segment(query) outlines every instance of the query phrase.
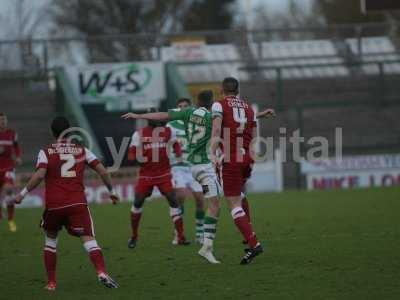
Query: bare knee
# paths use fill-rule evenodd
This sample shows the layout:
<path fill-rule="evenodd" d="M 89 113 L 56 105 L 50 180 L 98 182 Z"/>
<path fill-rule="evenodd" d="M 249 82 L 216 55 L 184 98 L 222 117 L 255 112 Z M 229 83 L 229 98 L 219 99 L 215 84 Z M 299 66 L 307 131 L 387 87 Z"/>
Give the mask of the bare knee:
<path fill-rule="evenodd" d="M 208 213 L 209 215 L 214 217 L 218 217 L 220 212 L 220 202 L 218 197 L 212 197 L 208 199 Z"/>
<path fill-rule="evenodd" d="M 54 231 L 55 232 L 51 231 L 46 231 L 46 233 L 45 233 L 48 238 L 53 239 L 57 239 L 58 233 Z"/>
<path fill-rule="evenodd" d="M 134 207 L 138 209 L 142 208 L 146 197 L 140 194 L 135 194 L 135 198 L 133 204 Z"/>
<path fill-rule="evenodd" d="M 175 190 L 175 195 L 176 199 L 179 204 L 183 204 L 185 200 L 186 194 L 184 189 L 180 188 L 176 189 Z"/>
<path fill-rule="evenodd" d="M 226 197 L 228 204 L 231 210 L 238 207 L 241 207 L 241 196 L 236 196 L 234 197 Z"/>
<path fill-rule="evenodd" d="M 85 235 L 80 237 L 83 243 L 94 240 L 96 239 L 92 236 Z"/>
<path fill-rule="evenodd" d="M 196 210 L 200 211 L 204 211 L 205 203 L 204 203 L 205 201 L 202 193 L 198 192 L 194 192 L 193 194 L 195 201 L 196 206 Z"/>
<path fill-rule="evenodd" d="M 163 195 L 166 197 L 166 198 L 168 202 L 170 207 L 175 208 L 179 207 L 179 205 L 176 199 L 176 197 L 175 192 L 170 192 Z"/>

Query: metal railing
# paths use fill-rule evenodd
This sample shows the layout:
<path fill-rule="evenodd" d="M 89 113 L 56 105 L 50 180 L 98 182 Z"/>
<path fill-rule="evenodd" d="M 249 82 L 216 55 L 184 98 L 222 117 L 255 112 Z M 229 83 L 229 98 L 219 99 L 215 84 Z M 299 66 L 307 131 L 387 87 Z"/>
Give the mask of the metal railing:
<path fill-rule="evenodd" d="M 350 79 L 355 82 L 364 83 L 359 88 L 355 83 L 352 87 L 352 91 L 355 93 L 362 91 L 370 95 L 368 98 L 363 98 L 362 103 L 365 104 L 371 103 L 376 104 L 387 104 L 392 101 L 400 103 L 397 88 L 400 83 L 400 59 L 396 60 L 360 62 L 349 63 L 345 65 L 340 63 L 332 64 L 319 64 L 295 65 L 278 67 L 258 66 L 248 66 L 240 68 L 247 72 L 272 72 L 276 76 L 268 81 L 274 86 L 275 102 L 275 107 L 279 110 L 283 110 L 293 105 L 293 101 L 288 101 L 286 94 L 287 90 L 284 85 L 285 77 L 283 72 L 297 69 L 299 73 L 303 70 L 311 70 L 321 68 L 332 68 L 345 66 L 349 72 L 348 76 L 342 78 L 343 80 L 336 85 L 335 94 L 341 94 L 341 84 L 346 86 Z M 353 105 L 355 101 L 341 101 L 339 99 L 334 102 L 322 101 L 316 100 L 301 104 L 302 107 L 318 107 L 340 106 Z M 388 72 L 389 67 L 393 69 L 395 67 L 397 70 L 396 75 L 392 72 Z M 365 68 L 376 67 L 372 72 L 366 72 Z M 315 77 L 312 80 L 321 80 L 321 78 Z M 388 79 L 396 81 L 391 84 Z M 329 80 L 329 77 L 323 77 L 322 79 Z M 305 79 L 300 77 L 292 79 Z M 336 81 L 340 80 L 339 76 Z M 260 80 L 265 82 L 265 79 Z M 315 96 L 318 98 L 318 94 Z"/>
<path fill-rule="evenodd" d="M 11 71 L 20 70 L 33 73 L 47 70 L 61 65 L 106 62 L 113 62 L 147 60 L 162 60 L 162 48 L 170 46 L 171 42 L 179 38 L 203 38 L 207 44 L 232 44 L 241 49 L 248 48 L 249 44 L 256 44 L 260 50 L 262 42 L 271 41 L 316 40 L 326 39 L 334 42 L 350 38 L 357 38 L 358 54 L 362 58 L 363 52 L 361 41 L 363 37 L 376 36 L 389 36 L 397 41 L 398 23 L 393 22 L 389 23 L 326 26 L 302 28 L 273 28 L 252 31 L 238 30 L 210 31 L 185 32 L 170 34 L 128 34 L 106 35 L 87 37 L 78 36 L 61 38 L 17 40 L 0 40 L 0 71 Z M 248 51 L 238 51 L 244 56 Z M 250 57 L 240 57 L 245 61 Z M 261 58 L 261 53 L 255 54 Z"/>

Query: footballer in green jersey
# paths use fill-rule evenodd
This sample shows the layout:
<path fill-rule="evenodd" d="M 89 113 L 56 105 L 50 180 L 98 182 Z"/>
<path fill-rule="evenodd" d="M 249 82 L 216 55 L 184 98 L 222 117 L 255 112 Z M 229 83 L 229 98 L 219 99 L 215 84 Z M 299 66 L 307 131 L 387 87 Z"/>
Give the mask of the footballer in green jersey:
<path fill-rule="evenodd" d="M 140 114 L 130 113 L 124 114 L 121 118 L 128 119 L 141 119 L 165 121 L 178 120 L 183 121 L 188 140 L 188 151 L 189 153 L 188 160 L 191 164 L 191 171 L 195 180 L 199 182 L 203 189 L 204 197 L 209 200 L 208 203 L 207 213 L 204 223 L 204 238 L 203 245 L 198 254 L 203 257 L 209 262 L 215 264 L 220 262 L 214 256 L 213 251 L 213 247 L 220 208 L 220 194 L 221 188 L 213 165 L 208 156 L 208 150 L 212 132 L 212 118 L 210 110 L 213 103 L 213 95 L 212 91 L 207 90 L 199 93 L 196 107 L 190 107 L 184 110 L 169 110 L 169 112 L 164 112 Z"/>

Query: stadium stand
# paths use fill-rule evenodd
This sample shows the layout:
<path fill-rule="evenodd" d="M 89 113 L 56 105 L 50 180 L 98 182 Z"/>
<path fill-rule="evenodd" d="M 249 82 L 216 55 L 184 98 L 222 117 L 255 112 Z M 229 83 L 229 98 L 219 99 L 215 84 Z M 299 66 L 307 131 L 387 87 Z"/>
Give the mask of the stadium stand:
<path fill-rule="evenodd" d="M 220 45 L 206 45 L 204 48 L 204 56 L 199 59 L 185 59 L 184 63 L 181 62 L 178 67 L 182 77 L 188 83 L 195 83 L 214 82 L 221 81 L 228 74 L 232 76 L 238 76 L 238 69 L 244 64 L 240 61 L 241 57 L 235 45 L 229 44 L 222 44 Z M 161 60 L 167 62 L 176 62 L 175 52 L 172 46 L 168 47 L 163 47 L 161 51 Z"/>
<path fill-rule="evenodd" d="M 278 109 L 278 118 L 262 125 L 262 136 L 280 137 L 279 128 L 285 126 L 288 138 L 293 130 L 300 128 L 307 139 L 312 136 L 325 136 L 332 144 L 335 127 L 342 127 L 344 153 L 361 154 L 373 152 L 380 153 L 400 150 L 400 135 L 398 87 L 400 83 L 400 56 L 396 37 L 389 35 L 388 25 L 381 26 L 367 25 L 351 26 L 340 28 L 340 33 L 327 29 L 317 33 L 308 30 L 304 35 L 280 31 L 251 33 L 232 31 L 221 33 L 204 33 L 204 45 L 198 57 L 177 58 L 171 41 L 174 36 L 163 36 L 149 39 L 145 44 L 138 43 L 149 36 L 130 36 L 108 37 L 104 40 L 91 40 L 85 47 L 83 40 L 46 41 L 43 56 L 29 60 L 32 66 L 28 71 L 36 71 L 38 61 L 42 69 L 47 70 L 59 65 L 134 60 L 160 60 L 167 63 L 167 98 L 162 108 L 171 107 L 177 97 L 188 95 L 187 85 L 215 86 L 226 76 L 237 76 L 241 82 L 241 95 L 262 107 L 274 107 Z M 35 115 L 30 124 L 35 121 L 35 127 L 47 129 L 48 116 L 56 111 L 55 98 L 57 99 L 57 108 L 68 93 L 68 86 L 60 86 L 56 96 L 50 90 L 32 91 L 30 83 L 16 79 L 8 80 L 2 79 L 0 84 L 4 87 L 0 95 L 12 122 L 20 132 L 22 142 L 27 144 L 32 153 L 24 153 L 29 161 L 36 149 L 48 135 L 47 131 L 40 133 L 40 141 L 31 142 L 29 137 L 33 130 L 22 115 Z M 79 108 L 85 117 L 77 120 L 86 118 L 99 142 L 102 153 L 107 150 L 103 136 L 116 136 L 118 144 L 123 136 L 129 136 L 133 128 L 118 121 L 119 112 L 110 112 L 102 106 L 84 106 Z M 284 165 L 285 186 L 293 188 L 301 186 L 298 164 L 291 162 Z M 118 52 L 119 47 L 114 47 L 113 57 L 100 53 L 102 48 L 90 49 L 98 44 L 102 46 L 119 44 L 122 51 Z M 20 118 L 16 112 L 24 101 L 29 101 Z M 15 53 L 24 50 L 16 41 Z M 9 43 L 2 46 L 1 51 L 14 47 Z M 138 44 L 143 45 L 139 50 L 128 48 Z M 57 50 L 62 48 L 64 52 L 56 58 Z M 7 64 L 0 61 L 0 68 L 7 68 Z M 106 161 L 110 162 L 110 153 L 105 153 Z M 37 49 L 24 45 L 25 49 Z M 69 57 L 75 58 L 69 62 Z"/>
<path fill-rule="evenodd" d="M 325 77 L 332 77 L 347 76 L 349 72 L 346 67 L 339 65 L 344 63 L 344 59 L 340 56 L 332 41 L 328 40 L 310 40 L 308 41 L 283 41 L 261 42 L 261 52 L 257 44 L 252 44 L 252 49 L 255 54 L 259 52 L 260 65 L 266 67 L 282 67 L 293 66 L 289 69 L 284 69 L 282 75 L 285 79 L 298 78 Z M 271 79 L 276 77 L 276 72 L 273 70 L 264 71 L 265 78 Z M 315 65 L 317 64 L 322 65 L 317 68 L 307 68 L 307 65 Z"/>
<path fill-rule="evenodd" d="M 356 55 L 360 57 L 361 55 L 364 62 L 377 61 L 381 62 L 390 61 L 400 61 L 400 55 L 396 51 L 395 45 L 392 42 L 389 37 L 368 37 L 363 39 L 362 37 L 360 45 L 358 40 L 354 38 L 347 39 L 346 42 L 349 46 L 352 52 Z M 384 64 L 387 73 L 392 74 L 400 74 L 400 63 L 392 63 L 390 64 Z M 363 71 L 367 74 L 379 74 L 379 68 L 375 65 L 367 65 L 362 67 Z"/>
<path fill-rule="evenodd" d="M 26 164 L 31 166 L 35 161 L 38 151 L 51 140 L 49 128 L 49 120 L 56 114 L 56 102 L 55 93 L 49 89 L 47 79 L 42 77 L 28 78 L 3 78 L 0 78 L 0 88 L 1 110 L 7 114 L 9 121 L 9 125 L 17 131 L 23 152 L 23 159 Z"/>
<path fill-rule="evenodd" d="M 358 39 L 352 38 L 346 40 L 346 42 L 350 47 L 353 53 L 357 55 L 362 54 L 364 61 L 377 61 L 394 60 L 399 59 L 399 55 L 394 53 L 396 53 L 396 49 L 394 45 L 391 41 L 389 37 L 366 37 L 359 40 L 361 41 L 360 45 L 361 49 L 359 49 L 359 43 Z"/>

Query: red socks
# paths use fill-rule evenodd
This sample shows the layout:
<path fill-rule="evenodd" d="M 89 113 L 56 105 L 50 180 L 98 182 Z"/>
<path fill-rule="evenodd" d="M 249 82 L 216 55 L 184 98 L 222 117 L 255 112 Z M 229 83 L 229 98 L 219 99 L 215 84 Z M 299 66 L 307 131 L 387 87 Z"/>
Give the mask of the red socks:
<path fill-rule="evenodd" d="M 132 238 L 136 240 L 138 237 L 138 232 L 141 216 L 142 212 L 142 208 L 135 208 L 133 205 L 131 212 L 131 224 L 132 234 Z"/>
<path fill-rule="evenodd" d="M 44 250 L 44 261 L 47 274 L 48 282 L 51 283 L 49 282 L 55 283 L 56 281 L 56 268 L 57 256 L 56 252 L 52 252 L 50 251 Z"/>
<path fill-rule="evenodd" d="M 235 207 L 231 212 L 232 216 L 234 220 L 235 224 L 241 233 L 243 237 L 248 243 L 251 248 L 253 248 L 257 246 L 258 242 L 255 234 L 253 231 L 252 227 L 246 214 L 242 208 L 243 207 Z"/>
<path fill-rule="evenodd" d="M 47 274 L 48 282 L 56 283 L 56 273 L 57 253 L 57 249 L 56 251 L 57 243 L 57 239 L 51 239 L 47 237 L 46 238 L 44 252 L 43 251 L 44 262 Z"/>
<path fill-rule="evenodd" d="M 14 219 L 14 214 L 15 206 L 13 205 L 7 205 L 7 211 L 8 217 L 8 221 L 10 221 Z"/>
<path fill-rule="evenodd" d="M 48 283 L 56 283 L 56 274 L 57 252 L 57 239 L 53 239 L 46 237 L 44 252 L 43 251 L 44 258 L 44 262 L 47 274 Z M 84 243 L 85 248 L 89 254 L 90 259 L 94 266 L 96 270 L 97 274 L 106 273 L 104 260 L 102 252 L 97 243 L 96 240 L 91 240 Z"/>
<path fill-rule="evenodd" d="M 180 241 L 184 239 L 184 229 L 183 220 L 181 216 L 181 213 L 180 208 L 172 208 L 171 206 L 170 211 L 170 215 L 175 227 L 176 232 L 178 240 Z"/>
<path fill-rule="evenodd" d="M 106 273 L 104 260 L 102 252 L 98 245 L 96 240 L 91 240 L 86 242 L 85 241 L 84 246 L 85 248 L 89 254 L 90 259 L 96 270 L 97 274 Z"/>
<path fill-rule="evenodd" d="M 251 224 L 251 220 L 250 211 L 249 203 L 246 197 L 245 196 L 242 200 L 242 207 L 248 218 L 249 223 Z"/>
<path fill-rule="evenodd" d="M 97 274 L 106 273 L 105 270 L 105 264 L 103 256 L 101 249 L 97 249 L 99 250 L 93 250 L 89 252 L 90 259 L 92 263 L 95 267 Z"/>

